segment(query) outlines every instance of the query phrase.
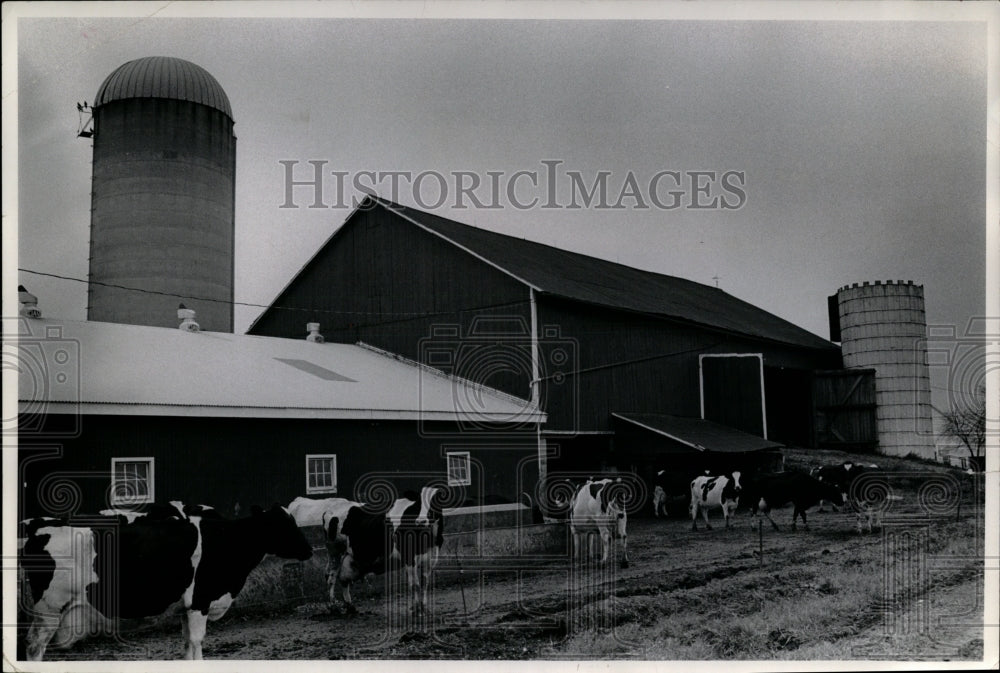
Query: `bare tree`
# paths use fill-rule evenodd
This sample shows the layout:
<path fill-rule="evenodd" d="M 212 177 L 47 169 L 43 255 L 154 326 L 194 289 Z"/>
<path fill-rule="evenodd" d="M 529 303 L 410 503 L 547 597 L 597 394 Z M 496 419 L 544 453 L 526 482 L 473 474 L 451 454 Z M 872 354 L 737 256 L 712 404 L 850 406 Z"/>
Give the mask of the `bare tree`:
<path fill-rule="evenodd" d="M 982 386 L 969 405 L 954 407 L 950 411 L 943 413 L 944 425 L 943 430 L 946 435 L 956 438 L 966 447 L 970 454 L 972 463 L 979 469 L 985 445 L 986 427 L 985 396 L 985 386 Z"/>

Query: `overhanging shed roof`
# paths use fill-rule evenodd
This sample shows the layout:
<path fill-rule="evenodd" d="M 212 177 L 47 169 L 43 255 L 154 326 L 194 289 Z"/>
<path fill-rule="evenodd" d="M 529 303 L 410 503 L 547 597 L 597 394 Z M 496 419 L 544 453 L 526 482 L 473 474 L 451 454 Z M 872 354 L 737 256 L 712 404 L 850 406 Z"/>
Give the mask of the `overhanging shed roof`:
<path fill-rule="evenodd" d="M 701 419 L 653 413 L 616 413 L 611 414 L 616 418 L 685 445 L 697 451 L 707 451 L 727 453 L 745 453 L 779 448 L 784 445 L 721 424 Z"/>
<path fill-rule="evenodd" d="M 5 334 L 5 349 L 16 346 L 20 413 L 68 413 L 313 418 L 408 419 L 510 424 L 544 422 L 544 414 L 527 401 L 441 373 L 365 346 L 213 332 L 184 332 L 178 329 L 96 322 L 44 319 L 20 320 L 16 344 L 7 341 L 15 336 Z"/>

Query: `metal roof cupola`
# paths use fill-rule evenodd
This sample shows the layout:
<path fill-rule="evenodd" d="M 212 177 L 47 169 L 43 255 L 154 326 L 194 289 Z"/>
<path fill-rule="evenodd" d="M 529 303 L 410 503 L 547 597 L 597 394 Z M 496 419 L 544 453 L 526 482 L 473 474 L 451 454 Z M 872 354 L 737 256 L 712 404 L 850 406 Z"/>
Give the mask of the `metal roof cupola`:
<path fill-rule="evenodd" d="M 93 163 L 88 320 L 168 327 L 176 327 L 175 316 L 179 301 L 196 311 L 203 330 L 229 332 L 233 329 L 235 173 L 236 142 L 231 104 L 219 82 L 201 66 L 179 58 L 152 56 L 129 61 L 112 72 L 99 87 L 93 107 Z"/>

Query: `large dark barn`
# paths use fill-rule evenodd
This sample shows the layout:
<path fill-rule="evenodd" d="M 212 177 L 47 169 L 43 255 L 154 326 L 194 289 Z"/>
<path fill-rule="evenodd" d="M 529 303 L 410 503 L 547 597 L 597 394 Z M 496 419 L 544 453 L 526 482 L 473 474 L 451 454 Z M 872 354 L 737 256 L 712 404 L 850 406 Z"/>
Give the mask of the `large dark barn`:
<path fill-rule="evenodd" d="M 548 471 L 634 471 L 648 474 L 654 466 L 647 449 L 637 453 L 617 437 L 615 414 L 656 414 L 705 419 L 776 442 L 808 446 L 816 444 L 816 413 L 812 406 L 815 371 L 841 368 L 838 346 L 719 289 L 680 278 L 650 272 L 473 227 L 372 196 L 361 205 L 292 280 L 248 331 L 253 334 L 290 337 L 301 333 L 302 316 L 322 321 L 326 338 L 343 343 L 365 342 L 539 403 L 549 417 L 541 435 L 547 444 Z M 672 452 L 665 437 L 659 434 L 665 454 Z"/>

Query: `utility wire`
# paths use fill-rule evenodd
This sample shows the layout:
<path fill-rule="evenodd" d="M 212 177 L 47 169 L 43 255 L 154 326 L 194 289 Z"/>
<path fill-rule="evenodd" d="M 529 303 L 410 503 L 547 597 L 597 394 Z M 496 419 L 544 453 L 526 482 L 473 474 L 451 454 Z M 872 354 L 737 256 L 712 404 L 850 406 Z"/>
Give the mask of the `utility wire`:
<path fill-rule="evenodd" d="M 370 311 L 348 311 L 338 310 L 270 305 L 178 294 L 89 280 L 57 274 L 37 271 L 19 267 L 18 271 L 42 276 L 129 291 L 177 298 L 183 300 L 221 303 L 234 306 L 314 313 L 338 314 L 342 315 L 407 316 L 414 318 L 453 314 L 457 312 L 499 308 L 529 303 L 529 300 L 525 300 L 470 307 L 447 311 L 429 312 L 392 312 Z M 365 326 L 370 326 L 384 323 L 373 323 Z"/>

